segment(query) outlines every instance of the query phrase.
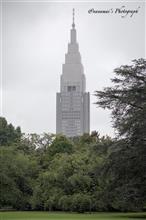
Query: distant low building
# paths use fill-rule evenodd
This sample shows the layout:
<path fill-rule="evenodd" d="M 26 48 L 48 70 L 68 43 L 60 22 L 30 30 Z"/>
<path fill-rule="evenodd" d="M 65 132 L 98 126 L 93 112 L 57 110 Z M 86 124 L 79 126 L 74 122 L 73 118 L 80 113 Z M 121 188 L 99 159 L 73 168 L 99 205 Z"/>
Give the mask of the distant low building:
<path fill-rule="evenodd" d="M 63 64 L 60 87 L 60 91 L 57 95 L 56 100 L 56 134 L 63 134 L 69 137 L 79 136 L 85 133 L 90 133 L 90 96 L 89 92 L 86 92 L 86 81 L 84 73 L 84 69 L 81 60 L 81 56 L 79 51 L 79 47 L 76 38 L 76 32 L 74 20 L 74 8 L 73 10 L 73 20 L 71 32 L 71 37 L 70 42 L 68 45 L 68 51 L 65 55 L 65 64 Z"/>

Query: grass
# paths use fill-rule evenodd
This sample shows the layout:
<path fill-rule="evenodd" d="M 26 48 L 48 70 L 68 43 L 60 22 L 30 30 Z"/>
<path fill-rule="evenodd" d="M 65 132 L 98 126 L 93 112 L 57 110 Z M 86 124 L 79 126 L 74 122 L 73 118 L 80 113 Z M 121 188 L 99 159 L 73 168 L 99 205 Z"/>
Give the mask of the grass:
<path fill-rule="evenodd" d="M 19 212 L 12 211 L 14 212 L 0 212 L 0 220 L 48 220 L 84 220 L 114 220 L 131 220 L 146 219 L 146 213 L 102 213 L 82 214 L 72 213 L 54 212 L 21 212 L 23 211 Z"/>

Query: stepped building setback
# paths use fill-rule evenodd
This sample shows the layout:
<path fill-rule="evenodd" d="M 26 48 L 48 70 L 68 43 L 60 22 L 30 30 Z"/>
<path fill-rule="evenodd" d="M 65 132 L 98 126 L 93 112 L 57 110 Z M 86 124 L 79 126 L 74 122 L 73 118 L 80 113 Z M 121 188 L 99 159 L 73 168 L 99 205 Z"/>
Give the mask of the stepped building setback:
<path fill-rule="evenodd" d="M 81 56 L 79 50 L 79 48 L 76 37 L 76 32 L 74 18 L 74 8 L 73 11 L 73 20 L 72 27 L 70 35 L 71 35 L 70 43 L 68 45 L 68 51 L 65 55 L 65 64 L 63 64 L 62 71 L 60 86 L 60 91 L 56 97 L 56 134 L 63 134 L 69 137 L 73 137 L 82 135 L 90 132 L 90 96 L 89 92 L 86 92 L 86 79 L 84 74 L 84 70 L 83 66 L 81 62 Z"/>

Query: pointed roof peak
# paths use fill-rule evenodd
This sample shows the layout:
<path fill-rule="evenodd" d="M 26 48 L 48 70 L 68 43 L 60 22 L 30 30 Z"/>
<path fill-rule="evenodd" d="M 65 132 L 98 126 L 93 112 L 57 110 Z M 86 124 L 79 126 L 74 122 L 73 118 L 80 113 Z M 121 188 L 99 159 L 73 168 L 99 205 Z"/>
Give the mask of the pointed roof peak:
<path fill-rule="evenodd" d="M 72 27 L 74 30 L 75 26 L 75 10 L 74 7 L 72 12 L 73 20 Z"/>

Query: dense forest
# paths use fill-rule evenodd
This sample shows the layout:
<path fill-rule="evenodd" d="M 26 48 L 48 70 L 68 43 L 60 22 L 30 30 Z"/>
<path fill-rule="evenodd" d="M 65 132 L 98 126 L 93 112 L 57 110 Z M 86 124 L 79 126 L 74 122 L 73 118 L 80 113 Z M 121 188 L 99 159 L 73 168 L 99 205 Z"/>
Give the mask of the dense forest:
<path fill-rule="evenodd" d="M 140 211 L 146 209 L 146 62 L 144 59 L 134 60 L 131 66 L 124 65 L 114 70 L 115 77 L 112 81 L 114 86 L 105 88 L 103 91 L 96 91 L 95 94 L 97 101 L 96 105 L 105 109 L 111 109 L 112 125 L 117 132 L 116 137 L 112 138 L 106 135 L 101 137 L 99 133 L 95 131 L 90 134 L 85 134 L 80 137 L 76 137 L 69 139 L 62 135 L 55 135 L 48 133 L 40 134 L 26 134 L 22 133 L 20 127 L 15 127 L 2 117 L 0 119 L 0 208 L 5 209 L 28 210 L 55 210 L 84 212 L 103 211 Z"/>

